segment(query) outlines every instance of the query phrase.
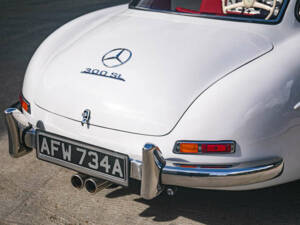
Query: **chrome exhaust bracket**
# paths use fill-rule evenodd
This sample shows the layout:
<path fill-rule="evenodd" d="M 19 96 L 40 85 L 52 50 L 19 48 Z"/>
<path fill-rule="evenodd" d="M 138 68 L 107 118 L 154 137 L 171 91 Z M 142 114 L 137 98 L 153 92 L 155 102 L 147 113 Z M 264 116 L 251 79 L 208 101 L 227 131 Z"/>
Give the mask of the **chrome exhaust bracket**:
<path fill-rule="evenodd" d="M 154 198 L 163 192 L 164 188 L 161 181 L 162 170 L 166 164 L 166 162 L 162 156 L 160 151 L 159 148 L 152 144 L 146 144 L 143 149 L 143 161 L 142 172 L 141 189 L 140 194 L 142 198 L 149 200 Z"/>
<path fill-rule="evenodd" d="M 9 151 L 10 155 L 14 158 L 18 158 L 28 153 L 34 148 L 35 148 L 35 131 L 29 123 L 27 119 L 23 114 L 18 108 L 9 108 L 4 111 L 5 122 L 7 127 L 9 139 Z"/>

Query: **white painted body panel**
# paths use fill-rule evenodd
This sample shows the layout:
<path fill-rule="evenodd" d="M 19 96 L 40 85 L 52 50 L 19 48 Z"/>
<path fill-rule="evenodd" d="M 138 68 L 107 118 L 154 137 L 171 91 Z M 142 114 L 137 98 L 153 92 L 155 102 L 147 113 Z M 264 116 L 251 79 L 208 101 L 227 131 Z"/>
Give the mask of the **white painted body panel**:
<path fill-rule="evenodd" d="M 242 162 L 276 156 L 283 157 L 285 165 L 283 174 L 274 180 L 242 187 L 226 188 L 236 190 L 242 190 L 266 187 L 295 180 L 300 178 L 299 150 L 300 142 L 300 111 L 294 110 L 294 106 L 300 101 L 300 66 L 299 62 L 300 52 L 300 25 L 293 16 L 295 1 L 290 1 L 286 14 L 282 22 L 276 25 L 252 24 L 140 11 L 128 9 L 126 5 L 103 10 L 84 16 L 62 27 L 48 38 L 37 51 L 32 59 L 27 71 L 23 88 L 23 94 L 32 105 L 32 115 L 25 114 L 34 126 L 38 120 L 42 120 L 47 131 L 126 154 L 135 159 L 141 159 L 144 143 L 151 142 L 158 146 L 166 159 L 181 160 L 202 164 L 222 164 Z M 86 67 L 100 67 L 102 57 L 107 51 L 121 47 L 131 49 L 134 55 L 131 61 L 119 67 L 118 71 L 124 75 L 126 82 L 121 82 L 100 77 L 96 77 L 86 81 L 80 70 Z M 172 152 L 176 140 L 234 140 L 238 143 L 236 153 L 228 155 L 177 155 Z M 86 107 L 99 116 L 91 119 L 92 126 L 88 129 L 80 124 L 81 114 Z M 208 33 L 200 39 L 199 46 L 207 51 L 213 48 L 213 43 L 220 43 L 220 56 L 215 51 L 204 54 L 196 47 L 197 33 L 200 37 L 204 29 Z M 104 24 L 105 37 L 99 39 L 106 43 L 95 44 L 101 30 L 100 24 Z M 157 44 L 149 43 L 151 33 Z M 182 28 L 181 36 L 175 35 L 176 30 Z M 175 45 L 183 55 L 176 55 Z M 142 28 L 140 23 L 149 24 Z M 209 35 L 210 31 L 219 35 Z M 150 59 L 159 59 L 152 63 Z M 157 75 L 161 71 L 164 77 Z M 136 33 L 142 38 L 135 38 Z M 202 41 L 209 41 L 206 46 Z M 186 35 L 192 32 L 192 37 Z M 76 52 L 82 53 L 79 57 Z M 135 33 L 134 26 L 138 28 Z M 100 92 L 104 88 L 105 93 Z"/>
<path fill-rule="evenodd" d="M 56 54 L 54 58 L 45 65 L 46 69 L 39 74 L 40 79 L 35 102 L 41 107 L 57 114 L 80 121 L 82 112 L 86 107 L 92 111 L 91 124 L 130 132 L 152 135 L 163 135 L 169 133 L 186 110 L 196 97 L 208 87 L 221 78 L 242 65 L 272 50 L 272 43 L 264 38 L 249 32 L 216 28 L 193 24 L 185 25 L 168 21 L 163 21 L 141 17 L 139 18 L 124 13 L 111 20 L 100 24 L 87 32 L 73 43 L 67 47 L 63 51 Z M 102 64 L 102 57 L 108 52 L 117 48 L 126 48 L 131 50 L 132 56 L 129 62 L 119 67 L 107 68 Z M 95 70 L 113 72 L 121 74 L 125 82 L 80 73 L 87 68 L 91 68 Z M 235 51 L 243 51 L 243 55 L 231 54 Z M 228 45 L 235 37 L 239 37 L 232 45 Z M 189 42 L 183 44 L 179 43 L 188 38 Z M 55 102 L 49 101 L 49 95 Z M 223 60 L 226 56 L 231 60 Z M 135 30 L 130 33 L 126 30 Z M 221 36 L 214 41 L 210 41 Z"/>

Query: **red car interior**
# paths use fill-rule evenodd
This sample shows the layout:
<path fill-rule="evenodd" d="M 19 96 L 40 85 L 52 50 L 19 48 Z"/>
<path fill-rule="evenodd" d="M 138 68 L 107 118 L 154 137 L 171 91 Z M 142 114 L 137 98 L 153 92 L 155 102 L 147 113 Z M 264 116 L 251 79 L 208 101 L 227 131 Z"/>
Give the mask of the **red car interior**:
<path fill-rule="evenodd" d="M 225 16 L 224 15 L 222 8 L 222 1 L 220 0 L 202 0 L 201 6 L 199 11 L 188 9 L 181 7 L 176 7 L 176 11 L 179 12 L 185 13 L 200 14 L 212 14 L 221 16 Z M 228 11 L 227 14 L 232 15 L 241 15 L 241 14 L 245 16 L 252 16 L 254 15 L 245 12 L 241 13 L 242 12 L 232 12 Z"/>
<path fill-rule="evenodd" d="M 202 2 L 199 11 L 187 9 L 181 7 L 177 7 L 176 10 L 178 12 L 188 13 L 199 14 L 211 14 L 220 15 L 224 15 L 222 9 L 222 1 L 220 0 L 202 0 Z"/>

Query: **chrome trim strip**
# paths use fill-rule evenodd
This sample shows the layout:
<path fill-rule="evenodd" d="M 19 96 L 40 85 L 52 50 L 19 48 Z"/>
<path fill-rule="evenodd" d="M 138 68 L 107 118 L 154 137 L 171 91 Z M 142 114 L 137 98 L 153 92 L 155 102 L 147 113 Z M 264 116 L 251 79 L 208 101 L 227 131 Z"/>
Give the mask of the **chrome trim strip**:
<path fill-rule="evenodd" d="M 269 159 L 250 162 L 241 163 L 235 166 L 228 168 L 218 168 L 214 169 L 200 168 L 185 168 L 170 166 L 169 165 L 164 168 L 162 172 L 162 183 L 164 184 L 188 187 L 195 188 L 220 188 L 238 186 L 248 185 L 256 183 L 263 182 L 270 180 L 277 177 L 282 173 L 284 164 L 282 159 L 278 157 L 276 157 Z"/>

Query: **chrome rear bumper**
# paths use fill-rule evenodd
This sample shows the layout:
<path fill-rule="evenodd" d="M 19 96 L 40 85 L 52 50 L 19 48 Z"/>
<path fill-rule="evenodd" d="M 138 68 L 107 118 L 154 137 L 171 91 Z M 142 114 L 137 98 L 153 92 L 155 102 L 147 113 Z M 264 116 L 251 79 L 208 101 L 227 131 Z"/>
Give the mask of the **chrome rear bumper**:
<path fill-rule="evenodd" d="M 283 160 L 277 157 L 249 162 L 244 162 L 232 165 L 212 165 L 204 167 L 200 165 L 192 165 L 186 162 L 179 162 L 164 159 L 158 147 L 152 144 L 146 144 L 143 149 L 143 161 L 138 161 L 131 158 L 130 169 L 130 177 L 134 179 L 141 180 L 141 196 L 146 199 L 151 199 L 160 194 L 163 190 L 165 185 L 189 187 L 194 188 L 221 188 L 247 185 L 267 181 L 280 175 L 283 170 Z M 35 148 L 36 134 L 35 130 L 29 123 L 21 111 L 17 108 L 10 108 L 4 111 L 9 137 L 9 152 L 12 157 L 21 157 Z"/>
<path fill-rule="evenodd" d="M 9 139 L 9 152 L 12 157 L 17 158 L 22 156 L 28 153 L 34 148 L 35 148 L 35 131 L 29 123 L 27 119 L 19 109 L 18 110 L 19 106 L 18 102 L 12 106 L 14 107 L 9 108 L 4 111 L 5 122 L 7 127 Z"/>

